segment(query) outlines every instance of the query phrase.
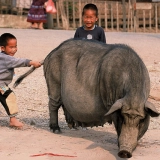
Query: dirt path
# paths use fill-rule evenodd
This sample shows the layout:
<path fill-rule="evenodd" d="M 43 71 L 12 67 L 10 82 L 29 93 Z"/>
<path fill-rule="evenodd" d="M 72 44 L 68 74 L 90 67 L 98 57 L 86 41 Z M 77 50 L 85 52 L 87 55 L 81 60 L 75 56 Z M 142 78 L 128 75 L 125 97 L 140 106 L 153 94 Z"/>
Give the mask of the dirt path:
<path fill-rule="evenodd" d="M 118 151 L 117 142 L 117 136 L 113 126 L 107 124 L 103 127 L 88 128 L 87 130 L 80 129 L 75 131 L 69 130 L 64 120 L 64 116 L 62 111 L 59 112 L 59 119 L 63 134 L 57 135 L 50 132 L 48 125 L 49 116 L 48 115 L 48 99 L 45 82 L 43 74 L 43 68 L 41 67 L 23 81 L 21 85 L 14 89 L 18 100 L 19 110 L 19 119 L 25 123 L 24 130 L 15 130 L 8 127 L 8 118 L 2 106 L 0 104 L 0 159 L 9 160 L 21 160 L 19 159 L 28 160 L 62 160 L 66 159 L 85 160 L 122 160 L 117 155 Z M 148 68 L 151 80 L 151 90 L 150 101 L 152 101 L 160 112 L 160 60 L 160 49 L 159 45 L 160 39 L 160 34 L 126 33 L 112 33 L 106 32 L 107 43 L 121 43 L 130 45 L 141 57 Z M 16 55 L 18 57 L 23 57 L 40 60 L 44 59 L 46 55 L 63 41 L 74 36 L 74 31 L 48 30 L 32 30 L 10 29 L 0 29 L 0 35 L 5 32 L 9 32 L 15 35 L 18 40 L 18 51 Z M 136 149 L 133 153 L 133 157 L 129 160 L 156 160 L 160 159 L 160 117 L 158 118 L 151 118 L 151 122 L 148 130 L 144 137 L 140 141 Z M 20 68 L 16 70 L 16 78 L 27 70 L 29 68 Z M 36 157 L 30 157 L 37 154 L 41 155 Z M 63 156 L 57 156 L 52 154 L 57 154 Z M 44 153 L 53 153 L 47 155 Z"/>

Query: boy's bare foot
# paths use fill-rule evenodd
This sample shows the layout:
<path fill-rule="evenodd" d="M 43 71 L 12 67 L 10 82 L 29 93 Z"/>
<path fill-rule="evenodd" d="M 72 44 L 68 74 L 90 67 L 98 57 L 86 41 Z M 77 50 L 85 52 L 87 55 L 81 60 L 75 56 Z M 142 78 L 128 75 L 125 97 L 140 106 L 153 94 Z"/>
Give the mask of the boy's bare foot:
<path fill-rule="evenodd" d="M 18 129 L 22 129 L 23 127 L 23 123 L 16 119 L 16 117 L 11 117 L 10 120 L 10 127 L 14 127 Z"/>

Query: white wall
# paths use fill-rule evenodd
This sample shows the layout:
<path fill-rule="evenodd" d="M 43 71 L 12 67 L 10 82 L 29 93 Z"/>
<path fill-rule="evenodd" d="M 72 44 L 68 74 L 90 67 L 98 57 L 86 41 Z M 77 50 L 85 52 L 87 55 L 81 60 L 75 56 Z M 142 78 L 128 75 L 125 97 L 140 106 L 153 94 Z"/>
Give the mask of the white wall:
<path fill-rule="evenodd" d="M 16 7 L 26 8 L 30 8 L 32 1 L 33 0 L 16 0 Z"/>

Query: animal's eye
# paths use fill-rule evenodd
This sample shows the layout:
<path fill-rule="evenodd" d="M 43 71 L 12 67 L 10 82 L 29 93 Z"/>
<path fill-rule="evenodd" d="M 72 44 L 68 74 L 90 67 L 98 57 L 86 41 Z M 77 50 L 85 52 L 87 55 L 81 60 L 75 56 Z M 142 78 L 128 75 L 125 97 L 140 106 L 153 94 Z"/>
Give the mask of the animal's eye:
<path fill-rule="evenodd" d="M 139 124 L 138 122 L 136 127 L 139 127 L 140 123 Z"/>
<path fill-rule="evenodd" d="M 136 115 L 132 118 L 136 119 L 140 116 Z"/>

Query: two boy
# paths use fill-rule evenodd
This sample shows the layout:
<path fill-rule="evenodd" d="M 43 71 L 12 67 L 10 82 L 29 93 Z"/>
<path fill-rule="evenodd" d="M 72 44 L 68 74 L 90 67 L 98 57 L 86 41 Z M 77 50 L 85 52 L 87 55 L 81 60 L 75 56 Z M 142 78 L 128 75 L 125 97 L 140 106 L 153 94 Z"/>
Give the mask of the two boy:
<path fill-rule="evenodd" d="M 14 56 L 17 51 L 17 40 L 15 36 L 9 33 L 5 33 L 0 36 L 0 46 L 1 50 L 0 55 L 0 102 L 1 102 L 10 118 L 10 126 L 21 128 L 23 127 L 23 123 L 17 120 L 16 116 L 18 113 L 18 109 L 16 101 L 16 98 L 14 93 L 8 86 L 12 81 L 14 74 L 14 68 L 21 67 L 28 67 L 32 65 L 37 68 L 41 66 L 40 62 L 27 59 L 23 58 L 15 58 Z M 84 6 L 82 14 L 83 18 L 83 26 L 78 28 L 75 33 L 74 38 L 81 38 L 92 39 L 100 41 L 106 44 L 106 40 L 104 30 L 100 27 L 97 26 L 96 23 L 98 19 L 98 10 L 95 4 L 88 4 Z"/>

